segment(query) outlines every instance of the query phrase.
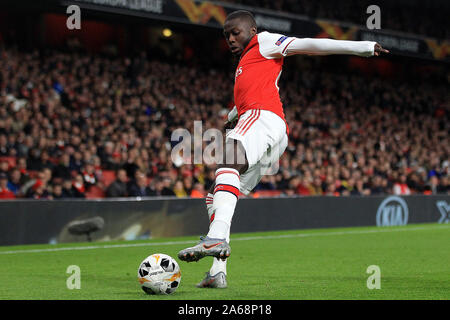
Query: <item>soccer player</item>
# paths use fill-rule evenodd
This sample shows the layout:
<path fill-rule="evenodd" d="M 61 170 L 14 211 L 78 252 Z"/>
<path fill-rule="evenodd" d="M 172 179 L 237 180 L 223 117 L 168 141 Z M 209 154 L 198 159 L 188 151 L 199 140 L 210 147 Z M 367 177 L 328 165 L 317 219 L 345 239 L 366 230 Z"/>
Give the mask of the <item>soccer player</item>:
<path fill-rule="evenodd" d="M 209 232 L 197 245 L 181 250 L 178 254 L 179 259 L 189 262 L 198 260 L 206 256 L 214 256 L 213 264 L 206 276 L 196 287 L 227 288 L 226 260 L 230 255 L 230 226 L 240 192 L 244 194 L 250 193 L 270 167 L 278 161 L 288 145 L 288 129 L 279 95 L 278 81 L 285 57 L 298 54 L 320 55 L 341 54 L 348 54 L 366 57 L 389 52 L 374 41 L 350 41 L 326 39 L 297 38 L 266 32 L 257 33 L 257 26 L 253 16 L 249 11 L 239 10 L 228 15 L 224 24 L 223 32 L 231 52 L 240 58 L 235 74 L 234 97 L 235 106 L 228 116 L 228 121 L 232 122 L 238 119 L 236 126 L 226 136 L 225 154 L 223 164 L 218 165 L 213 188 L 205 199 L 210 222 Z"/>

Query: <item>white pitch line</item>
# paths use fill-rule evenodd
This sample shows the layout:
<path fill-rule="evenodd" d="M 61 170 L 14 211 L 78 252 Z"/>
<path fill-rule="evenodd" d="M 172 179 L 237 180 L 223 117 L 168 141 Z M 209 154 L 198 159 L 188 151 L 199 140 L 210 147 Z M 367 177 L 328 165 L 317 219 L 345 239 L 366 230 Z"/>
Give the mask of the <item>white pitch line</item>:
<path fill-rule="evenodd" d="M 388 229 L 364 230 L 344 231 L 340 231 L 304 233 L 281 235 L 254 236 L 234 238 L 230 239 L 234 241 L 267 240 L 268 239 L 280 239 L 304 237 L 327 236 L 341 235 L 364 234 L 390 232 L 396 232 L 439 229 L 450 229 L 450 226 L 444 225 L 429 227 L 415 227 L 400 229 Z M 83 246 L 77 247 L 66 247 L 42 249 L 29 249 L 6 251 L 0 251 L 0 255 L 3 254 L 30 253 L 52 252 L 65 251 L 99 249 L 121 248 L 132 247 L 152 246 L 173 245 L 191 244 L 196 241 L 188 240 L 183 241 L 157 242 L 136 243 L 109 245 Z"/>

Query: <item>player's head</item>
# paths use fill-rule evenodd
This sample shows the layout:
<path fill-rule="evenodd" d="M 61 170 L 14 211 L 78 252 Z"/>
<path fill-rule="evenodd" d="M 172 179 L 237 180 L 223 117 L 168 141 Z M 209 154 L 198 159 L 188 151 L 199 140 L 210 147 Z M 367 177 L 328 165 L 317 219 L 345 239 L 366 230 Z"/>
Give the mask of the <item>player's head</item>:
<path fill-rule="evenodd" d="M 257 33 L 257 29 L 256 22 L 253 15 L 248 11 L 242 10 L 238 10 L 233 12 L 227 16 L 224 25 L 224 35 L 232 53 L 236 55 L 240 55 L 250 41 L 253 36 Z"/>

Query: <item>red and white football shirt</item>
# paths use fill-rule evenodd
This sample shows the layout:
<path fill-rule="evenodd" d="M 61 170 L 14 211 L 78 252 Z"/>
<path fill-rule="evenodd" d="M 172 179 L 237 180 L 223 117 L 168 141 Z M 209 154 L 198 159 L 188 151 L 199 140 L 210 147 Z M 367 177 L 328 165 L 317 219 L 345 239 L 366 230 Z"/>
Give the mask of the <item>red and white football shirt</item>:
<path fill-rule="evenodd" d="M 234 98 L 239 117 L 247 111 L 251 109 L 258 109 L 271 111 L 279 116 L 285 121 L 285 117 L 282 104 L 279 95 L 278 80 L 281 74 L 285 52 L 287 47 L 295 38 L 267 32 L 261 32 L 253 37 L 242 53 L 235 75 Z"/>

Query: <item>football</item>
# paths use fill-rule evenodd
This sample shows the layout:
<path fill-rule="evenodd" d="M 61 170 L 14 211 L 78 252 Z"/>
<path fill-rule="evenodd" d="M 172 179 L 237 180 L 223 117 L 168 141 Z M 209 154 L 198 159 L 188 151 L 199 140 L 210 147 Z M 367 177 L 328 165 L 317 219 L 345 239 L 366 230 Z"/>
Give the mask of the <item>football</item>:
<path fill-rule="evenodd" d="M 159 254 L 153 254 L 144 259 L 140 265 L 138 271 L 138 280 L 144 292 L 148 294 L 173 294 L 180 285 L 181 277 L 181 272 L 178 264 L 175 259 L 165 254 L 157 253 Z"/>

